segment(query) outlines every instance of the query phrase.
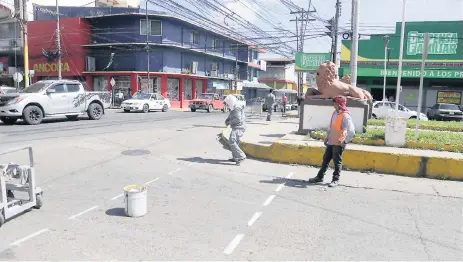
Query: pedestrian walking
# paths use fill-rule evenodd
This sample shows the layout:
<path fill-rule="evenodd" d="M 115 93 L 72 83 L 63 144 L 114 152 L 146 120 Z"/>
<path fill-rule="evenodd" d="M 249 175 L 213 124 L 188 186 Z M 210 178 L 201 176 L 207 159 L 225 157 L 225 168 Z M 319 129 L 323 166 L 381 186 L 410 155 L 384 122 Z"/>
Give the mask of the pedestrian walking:
<path fill-rule="evenodd" d="M 228 95 L 224 100 L 225 105 L 230 110 L 229 115 L 225 121 L 225 125 L 231 127 L 231 130 L 229 140 L 229 147 L 232 153 L 232 158 L 228 160 L 234 162 L 238 165 L 246 159 L 246 156 L 239 146 L 241 137 L 243 136 L 246 128 L 245 121 L 244 103 L 238 103 L 238 99 L 233 95 Z"/>
<path fill-rule="evenodd" d="M 267 121 L 271 121 L 271 117 L 273 113 L 275 101 L 276 99 L 274 94 L 274 90 L 272 89 L 270 89 L 270 91 L 268 95 L 266 96 L 265 101 L 266 106 L 267 110 Z"/>
<path fill-rule="evenodd" d="M 309 183 L 321 183 L 332 159 L 334 163 L 334 169 L 332 181 L 329 185 L 329 187 L 335 187 L 338 185 L 342 166 L 342 156 L 346 146 L 355 136 L 355 128 L 353 122 L 346 105 L 347 101 L 345 97 L 337 97 L 333 99 L 335 111 L 333 113 L 330 122 L 330 128 L 328 129 L 326 138 L 324 142 L 326 147 L 323 159 L 322 165 L 316 177 L 309 179 Z"/>
<path fill-rule="evenodd" d="M 288 98 L 284 92 L 282 98 L 283 110 L 283 114 L 286 114 L 286 107 L 288 100 Z"/>

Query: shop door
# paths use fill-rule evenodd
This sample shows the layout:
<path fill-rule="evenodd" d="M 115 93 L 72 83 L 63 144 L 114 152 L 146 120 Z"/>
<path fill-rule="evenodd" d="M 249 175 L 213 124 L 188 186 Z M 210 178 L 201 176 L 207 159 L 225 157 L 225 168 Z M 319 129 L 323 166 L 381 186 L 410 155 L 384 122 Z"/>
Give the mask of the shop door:
<path fill-rule="evenodd" d="M 131 88 L 131 80 L 129 76 L 117 76 L 119 77 L 114 77 L 115 83 L 113 87 L 113 106 L 119 107 L 121 104 L 124 100 L 128 99 Z"/>
<path fill-rule="evenodd" d="M 173 78 L 168 78 L 168 83 L 167 98 L 171 101 L 178 101 L 180 100 L 179 95 L 179 79 Z"/>
<path fill-rule="evenodd" d="M 200 97 L 200 96 L 203 92 L 202 93 L 203 87 L 203 81 L 206 81 L 204 80 L 196 80 L 196 98 Z"/>

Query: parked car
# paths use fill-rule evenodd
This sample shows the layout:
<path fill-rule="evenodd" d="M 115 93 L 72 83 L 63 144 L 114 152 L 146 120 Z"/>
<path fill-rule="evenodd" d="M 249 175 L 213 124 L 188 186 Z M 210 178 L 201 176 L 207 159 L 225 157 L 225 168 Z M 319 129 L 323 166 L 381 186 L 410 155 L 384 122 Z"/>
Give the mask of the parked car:
<path fill-rule="evenodd" d="M 17 88 L 6 86 L 0 86 L 0 94 L 16 93 L 17 92 L 16 89 Z"/>
<path fill-rule="evenodd" d="M 146 113 L 153 110 L 160 110 L 164 112 L 168 111 L 171 107 L 170 101 L 166 98 L 159 94 L 151 93 L 141 93 L 141 92 L 133 95 L 131 99 L 123 101 L 121 104 L 121 109 L 125 110 L 123 112 L 140 111 Z"/>
<path fill-rule="evenodd" d="M 34 125 L 40 124 L 44 118 L 58 116 L 65 116 L 71 120 L 77 120 L 80 115 L 87 114 L 90 119 L 95 120 L 99 120 L 105 112 L 105 108 L 109 108 L 111 101 L 111 96 L 110 92 L 87 92 L 79 81 L 71 80 L 46 80 L 37 82 L 22 90 L 18 93 L 0 95 L 0 120 L 6 124 L 13 124 L 19 119 L 23 119 L 27 124 Z"/>
<path fill-rule="evenodd" d="M 193 112 L 197 112 L 195 111 L 199 109 L 202 110 L 206 110 L 207 112 L 211 112 L 214 110 L 220 110 L 224 111 L 224 103 L 222 99 L 221 101 L 219 94 L 213 93 L 203 93 L 197 98 L 192 101 L 189 106 L 192 113 Z"/>
<path fill-rule="evenodd" d="M 397 105 L 393 102 L 388 102 L 378 101 L 373 103 L 373 109 L 372 116 L 375 118 L 386 118 L 387 116 L 391 116 L 395 115 L 395 105 Z M 416 119 L 418 113 L 405 107 L 404 106 L 399 104 L 398 106 L 399 112 L 398 110 L 398 115 L 399 117 L 403 117 L 411 119 Z M 428 120 L 428 118 L 425 114 L 421 113 L 420 118 L 420 120 Z"/>
<path fill-rule="evenodd" d="M 245 107 L 246 105 L 246 101 L 244 95 L 240 94 L 231 94 L 234 95 L 236 97 L 237 97 L 239 103 Z M 227 113 L 228 109 L 225 105 L 222 111 Z M 226 100 L 225 99 L 227 95 L 223 95 L 222 98 L 222 100 Z"/>
<path fill-rule="evenodd" d="M 440 103 L 436 103 L 429 111 L 428 109 L 427 115 L 429 119 L 438 120 L 462 121 L 463 119 L 463 114 L 462 110 L 458 105 L 452 104 Z"/>

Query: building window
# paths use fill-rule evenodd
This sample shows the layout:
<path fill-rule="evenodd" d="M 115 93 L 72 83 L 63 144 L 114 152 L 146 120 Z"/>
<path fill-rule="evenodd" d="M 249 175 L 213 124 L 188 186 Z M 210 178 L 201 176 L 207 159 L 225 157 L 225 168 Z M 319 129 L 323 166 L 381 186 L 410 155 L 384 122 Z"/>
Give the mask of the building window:
<path fill-rule="evenodd" d="M 107 77 L 105 76 L 97 76 L 93 77 L 93 90 L 96 91 L 108 91 L 108 84 Z"/>
<path fill-rule="evenodd" d="M 219 71 L 220 67 L 219 69 L 220 64 L 216 62 L 212 62 L 214 63 L 211 63 L 211 71 Z"/>
<path fill-rule="evenodd" d="M 196 31 L 195 31 L 191 33 L 191 43 L 196 45 L 200 45 L 200 33 Z"/>
<path fill-rule="evenodd" d="M 172 101 L 179 101 L 179 79 L 173 78 L 168 78 L 168 79 L 167 98 Z"/>
<path fill-rule="evenodd" d="M 216 50 L 220 49 L 222 47 L 222 43 L 220 39 L 214 39 L 213 44 L 213 49 Z"/>
<path fill-rule="evenodd" d="M 161 78 L 157 77 L 150 76 L 150 86 L 148 86 L 148 84 L 147 77 L 145 76 L 141 77 L 139 77 L 140 90 L 143 92 L 148 93 L 152 93 L 161 94 L 160 85 L 160 79 Z"/>
<path fill-rule="evenodd" d="M 189 100 L 193 99 L 193 92 L 192 79 L 184 79 L 184 96 L 185 100 Z"/>
<path fill-rule="evenodd" d="M 185 64 L 182 70 L 182 73 L 187 74 L 197 74 L 198 70 L 198 65 L 199 65 L 197 61 L 192 61 L 190 62 L 185 62 Z"/>
<path fill-rule="evenodd" d="M 162 34 L 162 22 L 157 20 L 148 20 L 148 24 L 147 26 L 146 20 L 147 22 L 146 18 L 145 20 L 140 20 L 140 34 L 142 35 L 146 35 L 148 31 L 150 36 L 161 36 Z"/>
<path fill-rule="evenodd" d="M 203 87 L 203 81 L 205 80 L 196 80 L 196 98 L 198 98 L 203 92 L 202 93 Z"/>

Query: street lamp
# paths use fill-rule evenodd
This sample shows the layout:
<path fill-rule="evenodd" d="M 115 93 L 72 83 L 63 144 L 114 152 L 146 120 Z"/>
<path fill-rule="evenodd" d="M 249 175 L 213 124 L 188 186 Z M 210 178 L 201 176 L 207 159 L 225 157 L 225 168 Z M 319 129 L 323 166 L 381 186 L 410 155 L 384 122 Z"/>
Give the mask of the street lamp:
<path fill-rule="evenodd" d="M 384 75 L 383 92 L 383 101 L 387 101 L 386 96 L 386 90 L 387 66 L 387 65 L 388 47 L 390 39 L 391 38 L 387 35 L 384 36 L 385 45 L 385 49 L 384 66 Z"/>
<path fill-rule="evenodd" d="M 403 51 L 405 32 L 405 26 L 406 6 L 406 0 L 403 0 L 402 11 L 401 33 L 400 44 L 399 63 L 398 68 L 398 75 L 396 91 L 395 108 L 395 113 L 396 119 L 398 116 L 398 111 L 400 99 L 401 86 L 402 70 Z"/>

